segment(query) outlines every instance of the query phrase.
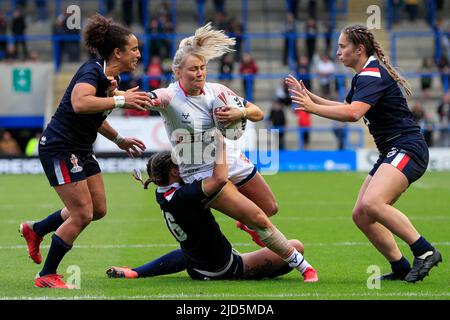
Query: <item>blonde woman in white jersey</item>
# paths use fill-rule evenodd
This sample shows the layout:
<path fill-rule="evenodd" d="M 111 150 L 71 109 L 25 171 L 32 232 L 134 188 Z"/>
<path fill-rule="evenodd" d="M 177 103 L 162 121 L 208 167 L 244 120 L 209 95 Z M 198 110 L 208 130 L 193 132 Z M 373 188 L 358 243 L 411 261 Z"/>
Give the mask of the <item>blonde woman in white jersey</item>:
<path fill-rule="evenodd" d="M 220 84 L 206 82 L 206 65 L 209 60 L 219 57 L 232 50 L 235 40 L 225 35 L 223 31 L 212 30 L 210 24 L 196 30 L 195 35 L 182 40 L 173 60 L 172 67 L 176 80 L 166 88 L 154 90 L 151 94 L 153 104 L 150 109 L 159 111 L 163 117 L 169 138 L 179 156 L 178 163 L 181 176 L 184 182 L 191 183 L 195 180 L 201 180 L 212 175 L 214 164 L 213 139 L 215 127 L 212 115 L 212 104 L 219 93 L 228 88 Z M 297 268 L 302 274 L 305 282 L 314 282 L 318 280 L 317 273 L 271 222 L 268 217 L 276 213 L 278 209 L 275 198 L 270 188 L 255 168 L 239 149 L 227 142 L 227 159 L 229 170 L 229 181 L 208 205 L 240 222 L 251 229 L 252 237 L 262 245 L 267 247 L 289 263 L 290 267 Z M 251 121 L 259 121 L 263 119 L 263 113 L 258 106 L 241 98 L 245 106 L 244 112 L 231 108 L 216 114 L 219 121 L 231 123 L 243 117 Z"/>

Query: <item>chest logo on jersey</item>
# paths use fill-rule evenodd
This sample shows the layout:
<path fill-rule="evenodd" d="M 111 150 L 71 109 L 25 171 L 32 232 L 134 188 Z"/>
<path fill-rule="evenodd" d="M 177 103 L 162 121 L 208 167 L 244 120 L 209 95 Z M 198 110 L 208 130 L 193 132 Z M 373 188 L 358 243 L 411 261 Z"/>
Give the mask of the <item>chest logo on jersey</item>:
<path fill-rule="evenodd" d="M 188 113 L 184 114 L 186 113 L 181 113 L 181 115 L 183 119 L 181 122 L 183 123 L 187 123 L 190 124 L 191 122 L 192 121 L 188 120 L 190 116 L 190 114 Z"/>
<path fill-rule="evenodd" d="M 70 171 L 70 172 L 75 173 L 77 173 L 83 170 L 83 168 L 82 167 L 78 165 L 78 158 L 73 154 L 72 153 L 70 160 L 73 166 L 73 167 Z"/>

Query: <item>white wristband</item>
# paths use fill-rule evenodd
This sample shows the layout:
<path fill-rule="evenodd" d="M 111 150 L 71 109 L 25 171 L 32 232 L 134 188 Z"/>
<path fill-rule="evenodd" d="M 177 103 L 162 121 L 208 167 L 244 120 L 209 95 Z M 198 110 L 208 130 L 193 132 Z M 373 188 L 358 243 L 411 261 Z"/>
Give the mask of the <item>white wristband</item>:
<path fill-rule="evenodd" d="M 125 106 L 125 97 L 122 95 L 118 95 L 120 96 L 115 96 L 113 97 L 115 104 L 115 108 L 124 108 Z"/>
<path fill-rule="evenodd" d="M 118 133 L 116 137 L 114 138 L 113 142 L 118 145 L 119 144 L 124 140 L 124 137 L 123 137 Z"/>

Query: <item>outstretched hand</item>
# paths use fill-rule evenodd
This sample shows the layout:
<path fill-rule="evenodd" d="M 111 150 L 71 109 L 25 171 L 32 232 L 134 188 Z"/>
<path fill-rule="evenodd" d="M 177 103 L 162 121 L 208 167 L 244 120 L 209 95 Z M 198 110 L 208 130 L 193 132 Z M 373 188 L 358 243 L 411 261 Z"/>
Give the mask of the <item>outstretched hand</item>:
<path fill-rule="evenodd" d="M 288 86 L 291 98 L 293 102 L 299 106 L 294 109 L 296 110 L 300 110 L 308 112 L 312 112 L 313 106 L 314 104 L 309 95 L 309 91 L 307 90 L 302 81 L 298 81 L 296 78 L 291 75 L 284 79 Z"/>
<path fill-rule="evenodd" d="M 136 91 L 140 88 L 137 86 L 127 90 L 124 94 L 125 100 L 125 108 L 127 109 L 131 109 L 141 111 L 146 111 L 145 105 L 151 105 L 151 100 L 147 93 L 148 92 L 140 91 Z"/>
<path fill-rule="evenodd" d="M 142 151 L 145 151 L 146 147 L 144 143 L 140 140 L 135 138 L 124 138 L 118 145 L 119 148 L 125 151 L 133 159 L 135 155 L 140 156 L 142 153 Z"/>

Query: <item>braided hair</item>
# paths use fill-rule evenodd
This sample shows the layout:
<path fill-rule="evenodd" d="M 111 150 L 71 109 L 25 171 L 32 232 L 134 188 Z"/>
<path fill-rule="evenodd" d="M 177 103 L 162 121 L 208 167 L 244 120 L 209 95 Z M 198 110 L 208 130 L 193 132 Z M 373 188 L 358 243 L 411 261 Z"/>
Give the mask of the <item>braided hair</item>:
<path fill-rule="evenodd" d="M 366 49 L 366 53 L 369 57 L 375 53 L 382 62 L 386 68 L 390 76 L 397 82 L 402 85 L 405 90 L 407 95 L 410 96 L 412 95 L 410 84 L 401 76 L 397 70 L 391 65 L 389 57 L 385 54 L 379 42 L 375 40 L 373 33 L 364 25 L 355 24 L 344 28 L 343 32 L 351 43 L 356 46 L 360 44 L 364 45 Z"/>
<path fill-rule="evenodd" d="M 154 183 L 159 186 L 164 186 L 169 184 L 169 174 L 171 169 L 177 166 L 172 160 L 172 156 L 170 151 L 164 151 L 157 153 L 153 154 L 148 161 L 147 166 L 147 173 L 149 177 L 144 183 L 144 188 L 147 189 L 149 184 L 153 182 Z"/>

